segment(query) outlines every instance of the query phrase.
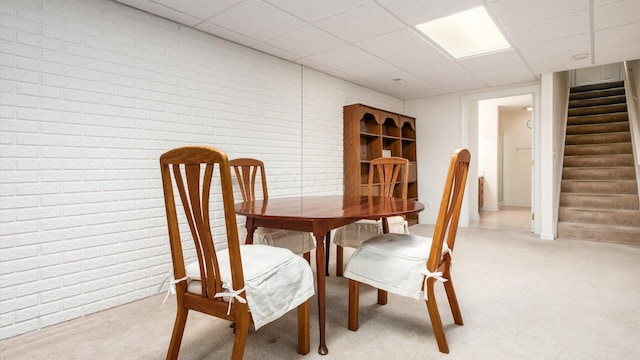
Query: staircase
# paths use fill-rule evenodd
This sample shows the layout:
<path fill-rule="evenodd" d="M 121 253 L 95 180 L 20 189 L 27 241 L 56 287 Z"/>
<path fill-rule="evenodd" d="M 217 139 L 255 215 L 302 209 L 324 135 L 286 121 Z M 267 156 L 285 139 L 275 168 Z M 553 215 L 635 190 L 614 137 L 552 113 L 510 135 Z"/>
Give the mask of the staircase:
<path fill-rule="evenodd" d="M 569 104 L 559 210 L 558 215 L 558 237 L 628 244 L 640 244 L 640 208 L 624 85 L 623 81 L 570 88 Z"/>

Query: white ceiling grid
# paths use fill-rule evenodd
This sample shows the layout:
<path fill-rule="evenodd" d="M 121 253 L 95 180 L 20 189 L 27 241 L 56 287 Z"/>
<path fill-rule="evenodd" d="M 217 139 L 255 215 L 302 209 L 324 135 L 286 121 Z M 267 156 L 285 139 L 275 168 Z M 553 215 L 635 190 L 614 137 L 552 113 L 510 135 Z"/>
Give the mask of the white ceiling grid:
<path fill-rule="evenodd" d="M 543 73 L 561 71 L 631 60 L 640 58 L 640 0 L 342 0 L 116 0 L 122 3 L 226 39 L 403 99 L 409 99 L 460 91 L 523 83 L 534 81 Z M 481 5 L 485 6 L 513 48 L 492 54 L 457 60 L 448 55 L 415 29 L 415 25 Z M 576 60 L 572 56 L 587 53 L 586 59 Z M 400 77 L 404 82 L 393 81 Z"/>

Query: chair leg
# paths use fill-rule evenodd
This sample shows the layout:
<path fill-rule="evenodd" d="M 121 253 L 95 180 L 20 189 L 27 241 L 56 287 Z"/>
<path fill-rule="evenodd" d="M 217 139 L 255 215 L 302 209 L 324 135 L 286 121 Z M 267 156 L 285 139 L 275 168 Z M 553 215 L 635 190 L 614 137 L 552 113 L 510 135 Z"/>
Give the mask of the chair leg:
<path fill-rule="evenodd" d="M 344 268 L 343 263 L 343 247 L 339 245 L 337 245 L 336 250 L 336 276 L 338 277 L 342 277 L 343 275 Z"/>
<path fill-rule="evenodd" d="M 430 318 L 432 325 L 433 330 L 440 352 L 449 354 L 449 351 L 443 327 L 436 300 L 434 292 L 434 284 L 436 280 L 430 277 L 427 281 L 427 296 L 426 305 Z"/>
<path fill-rule="evenodd" d="M 377 293 L 378 295 L 377 304 L 382 305 L 386 305 L 388 301 L 388 292 L 384 290 L 378 289 Z"/>
<path fill-rule="evenodd" d="M 177 312 L 171 339 L 169 347 L 166 358 L 168 360 L 173 360 L 177 359 L 185 327 L 188 313 L 188 310 L 178 305 Z"/>
<path fill-rule="evenodd" d="M 250 316 L 248 312 L 248 308 L 247 304 L 238 303 L 236 304 L 235 319 L 235 333 L 233 350 L 231 360 L 242 360 L 243 358 L 244 352 L 250 324 Z"/>
<path fill-rule="evenodd" d="M 358 321 L 359 295 L 359 282 L 350 279 L 349 283 L 348 322 L 348 329 L 352 331 L 357 331 L 359 326 Z"/>
<path fill-rule="evenodd" d="M 308 354 L 310 351 L 310 300 L 305 301 L 305 302 L 298 306 L 298 353 L 304 355 Z"/>
<path fill-rule="evenodd" d="M 447 270 L 444 275 L 448 281 L 444 282 L 444 286 L 450 306 L 454 320 L 454 323 L 458 325 L 464 325 L 461 313 L 452 281 L 450 275 L 449 271 Z"/>

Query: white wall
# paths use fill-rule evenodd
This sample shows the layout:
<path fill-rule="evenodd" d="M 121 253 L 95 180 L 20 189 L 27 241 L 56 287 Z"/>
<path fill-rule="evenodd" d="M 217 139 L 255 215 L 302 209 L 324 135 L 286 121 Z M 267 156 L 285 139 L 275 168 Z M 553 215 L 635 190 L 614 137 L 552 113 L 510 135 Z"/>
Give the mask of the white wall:
<path fill-rule="evenodd" d="M 498 162 L 499 154 L 498 143 L 499 127 L 499 120 L 498 99 L 478 101 L 478 115 L 479 121 L 478 130 L 478 176 L 484 176 L 483 194 L 484 193 L 482 210 L 495 211 L 499 210 L 499 175 Z"/>
<path fill-rule="evenodd" d="M 460 125 L 460 95 L 447 95 L 415 100 L 405 101 L 405 113 L 417 118 L 416 124 L 418 172 L 418 190 L 419 200 L 426 205 L 430 203 L 429 207 L 419 214 L 420 223 L 435 224 L 442 195 L 442 191 L 452 153 L 461 146 Z M 469 220 L 461 217 L 459 226 L 467 226 Z M 472 152 L 472 166 L 478 162 Z M 470 173 L 475 174 L 478 170 L 474 172 L 470 167 Z M 475 193 L 477 196 L 477 183 Z M 467 192 L 465 196 L 471 196 Z"/>
<path fill-rule="evenodd" d="M 542 89 L 540 133 L 542 139 L 546 140 L 546 146 L 541 147 L 541 159 L 539 168 L 541 172 L 540 191 L 545 195 L 541 197 L 540 227 L 540 238 L 553 241 L 557 235 L 557 215 L 559 200 L 563 158 L 569 88 L 569 72 L 543 74 L 541 84 Z"/>
<path fill-rule="evenodd" d="M 403 101 L 366 89 L 107 0 L 3 0 L 0 27 L 0 106 L 0 335 L 6 338 L 153 295 L 171 268 L 158 162 L 160 154 L 173 147 L 191 144 L 205 144 L 225 149 L 230 157 L 257 156 L 266 162 L 271 196 L 342 193 L 342 106 L 358 102 L 402 113 Z M 225 229 L 214 228 L 215 239 L 220 242 Z"/>
<path fill-rule="evenodd" d="M 500 111 L 499 120 L 499 132 L 503 134 L 504 142 L 503 151 L 504 167 L 503 186 L 505 206 L 512 206 L 531 207 L 531 182 L 532 136 L 532 130 L 527 127 L 527 122 L 531 119 L 532 115 L 528 110 L 511 110 L 509 111 Z"/>
<path fill-rule="evenodd" d="M 420 164 L 418 171 L 419 178 L 419 199 L 423 202 L 433 201 L 431 208 L 420 213 L 420 222 L 434 224 L 437 217 L 437 208 L 440 201 L 441 193 L 448 166 L 448 161 L 453 151 L 462 146 L 468 147 L 472 155 L 469 174 L 479 174 L 478 160 L 479 135 L 478 103 L 482 100 L 518 95 L 533 94 L 534 110 L 534 122 L 538 122 L 541 89 L 538 83 L 534 83 L 508 88 L 496 88 L 481 92 L 455 93 L 429 98 L 405 101 L 405 112 L 418 118 L 417 132 L 419 139 L 417 146 L 418 157 Z M 477 203 L 478 185 L 474 176 L 469 177 L 459 226 L 468 226 L 470 221 L 479 220 Z M 536 144 L 532 145 L 536 157 L 540 157 L 540 148 L 552 145 L 548 142 L 542 144 L 540 134 L 536 133 L 534 137 Z M 539 202 L 531 205 L 536 213 L 542 213 Z M 541 192 L 539 188 L 535 191 L 538 199 L 549 195 Z M 539 184 L 541 175 L 537 172 L 534 183 Z M 540 233 L 539 221 L 533 232 Z"/>

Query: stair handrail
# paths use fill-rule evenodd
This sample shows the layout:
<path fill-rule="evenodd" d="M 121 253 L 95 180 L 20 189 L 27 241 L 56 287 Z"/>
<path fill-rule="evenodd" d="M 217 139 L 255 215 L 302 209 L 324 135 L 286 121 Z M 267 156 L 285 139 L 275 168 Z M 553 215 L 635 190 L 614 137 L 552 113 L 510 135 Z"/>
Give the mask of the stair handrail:
<path fill-rule="evenodd" d="M 640 60 L 635 60 L 633 61 L 626 61 L 623 63 L 624 67 L 625 83 L 625 90 L 627 105 L 627 110 L 631 136 L 632 147 L 634 159 L 634 163 L 636 174 L 636 183 L 638 187 L 638 194 L 640 194 L 640 101 L 637 87 L 640 82 Z"/>

